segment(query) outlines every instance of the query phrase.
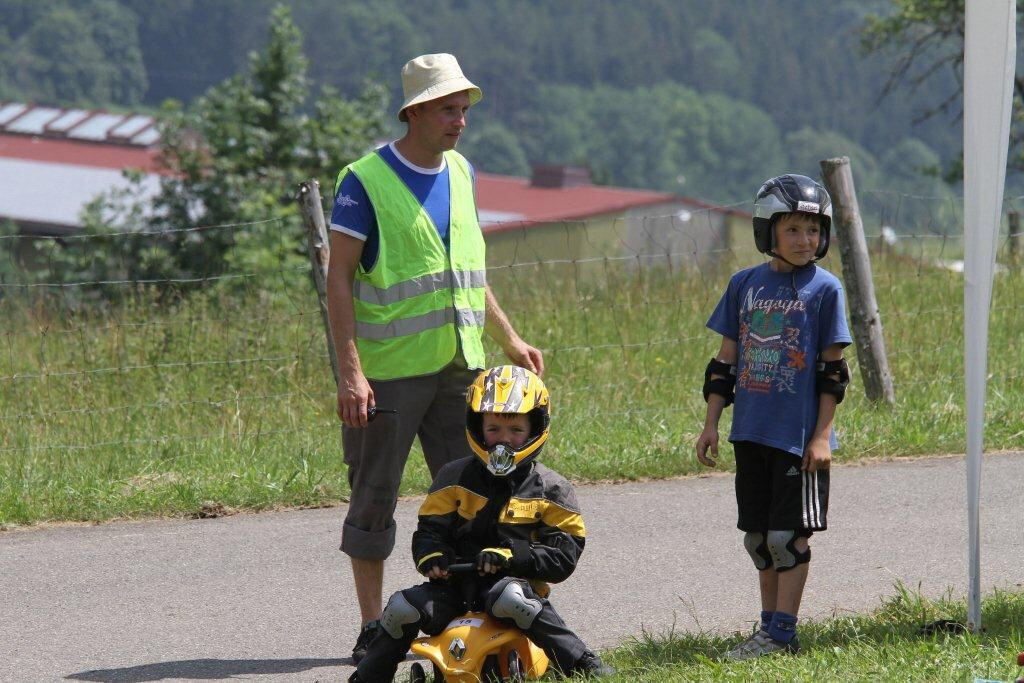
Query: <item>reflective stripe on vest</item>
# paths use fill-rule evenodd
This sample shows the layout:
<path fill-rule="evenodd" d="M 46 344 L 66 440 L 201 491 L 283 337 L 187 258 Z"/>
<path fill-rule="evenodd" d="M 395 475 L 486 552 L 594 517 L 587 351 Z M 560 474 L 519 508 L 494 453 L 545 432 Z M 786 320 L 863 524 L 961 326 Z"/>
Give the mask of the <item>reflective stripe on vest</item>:
<path fill-rule="evenodd" d="M 447 308 L 440 310 L 436 310 L 419 316 L 397 319 L 387 323 L 379 324 L 356 322 L 356 335 L 366 339 L 381 340 L 418 333 L 452 323 L 467 327 L 483 327 L 485 320 L 483 313 L 468 309 L 459 309 Z"/>
<path fill-rule="evenodd" d="M 379 288 L 360 280 L 354 281 L 354 297 L 368 303 L 384 306 L 419 295 L 453 287 L 464 289 L 486 286 L 486 273 L 482 270 L 457 272 L 447 271 L 429 274 L 398 283 L 386 288 Z"/>
<path fill-rule="evenodd" d="M 477 220 L 469 162 L 452 150 L 444 155 L 449 171 L 450 206 L 449 249 L 445 247 L 430 216 L 394 170 L 374 151 L 342 170 L 338 185 L 349 171 L 356 174 L 367 193 L 377 218 L 379 243 L 377 259 L 369 271 L 358 267 L 353 285 L 357 348 L 363 370 L 367 378 L 383 380 L 431 374 L 444 368 L 460 349 L 469 368 L 482 368 L 485 361 L 481 337 L 484 320 L 486 275 L 484 241 Z"/>

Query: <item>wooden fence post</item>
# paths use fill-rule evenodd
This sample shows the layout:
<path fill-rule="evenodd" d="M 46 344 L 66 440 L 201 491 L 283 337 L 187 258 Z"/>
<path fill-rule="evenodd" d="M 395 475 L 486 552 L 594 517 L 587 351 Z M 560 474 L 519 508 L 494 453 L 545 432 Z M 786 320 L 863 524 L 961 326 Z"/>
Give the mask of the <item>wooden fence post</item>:
<path fill-rule="evenodd" d="M 1008 240 L 1009 262 L 1013 265 L 1018 265 L 1021 261 L 1021 235 L 1020 213 L 1014 210 L 1008 212 L 1009 237 Z"/>
<path fill-rule="evenodd" d="M 336 387 L 340 380 L 337 356 L 332 336 L 327 303 L 327 274 L 330 257 L 330 249 L 318 181 L 314 179 L 300 184 L 297 198 L 307 230 L 307 251 L 311 262 L 313 277 L 317 292 L 320 312 L 324 326 L 327 346 Z"/>
<path fill-rule="evenodd" d="M 874 402 L 882 400 L 889 404 L 895 403 L 894 389 L 887 361 L 880 313 L 875 296 L 870 261 L 856 194 L 849 158 L 840 157 L 820 161 L 824 180 L 833 202 L 833 232 L 841 255 L 843 274 L 849 299 L 853 331 L 861 375 L 867 397 Z"/>

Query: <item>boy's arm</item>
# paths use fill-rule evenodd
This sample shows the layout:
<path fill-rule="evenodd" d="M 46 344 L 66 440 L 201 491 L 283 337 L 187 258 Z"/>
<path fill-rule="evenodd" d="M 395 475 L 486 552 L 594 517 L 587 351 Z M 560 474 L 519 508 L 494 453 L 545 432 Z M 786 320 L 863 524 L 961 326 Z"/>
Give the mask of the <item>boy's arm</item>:
<path fill-rule="evenodd" d="M 831 456 L 830 437 L 837 405 L 836 395 L 829 393 L 821 393 L 818 398 L 819 402 L 818 419 L 812 436 L 805 449 L 803 458 L 802 469 L 809 472 L 813 472 L 822 469 L 829 469 L 831 462 Z M 821 361 L 836 361 L 843 358 L 843 344 L 832 344 L 821 353 Z M 840 379 L 839 374 L 829 375 L 836 382 Z"/>
<path fill-rule="evenodd" d="M 455 559 L 456 555 L 453 542 L 454 532 L 459 518 L 457 510 L 459 503 L 453 486 L 442 486 L 435 489 L 433 485 L 419 511 L 417 528 L 412 537 L 412 552 L 417 571 L 432 578 L 438 578 L 447 575 L 447 568 Z M 440 479 L 444 471 L 437 477 Z M 439 483 L 435 479 L 435 486 Z"/>
<path fill-rule="evenodd" d="M 442 516 L 420 516 L 416 530 L 413 534 L 412 543 L 413 560 L 416 566 L 417 571 L 432 578 L 439 578 L 447 574 L 447 568 L 455 560 L 455 550 L 451 543 L 447 540 L 449 536 L 448 532 L 452 527 L 456 513 Z"/>
<path fill-rule="evenodd" d="M 574 572 L 585 545 L 585 526 L 573 488 L 567 481 L 560 481 L 545 491 L 546 504 L 542 512 L 536 540 L 532 542 L 521 539 L 512 539 L 507 542 L 512 554 L 509 560 L 510 573 L 515 576 L 528 579 L 537 579 L 552 583 L 564 581 Z"/>
<path fill-rule="evenodd" d="M 718 429 L 720 418 L 726 406 L 726 399 L 718 393 L 711 393 L 708 397 L 705 422 L 703 429 L 696 442 L 696 452 L 699 462 L 710 467 L 715 467 L 717 463 L 719 438 Z M 716 355 L 715 359 L 728 365 L 736 365 L 738 357 L 738 345 L 736 340 L 723 336 L 719 351 Z M 711 379 L 727 379 L 723 374 L 712 373 Z"/>
<path fill-rule="evenodd" d="M 533 542 L 517 539 L 510 541 L 512 554 L 509 565 L 513 576 L 529 579 L 537 579 L 551 583 L 556 583 L 566 580 L 574 571 L 585 546 L 585 538 L 554 527 L 545 527 L 540 530 L 537 541 Z"/>

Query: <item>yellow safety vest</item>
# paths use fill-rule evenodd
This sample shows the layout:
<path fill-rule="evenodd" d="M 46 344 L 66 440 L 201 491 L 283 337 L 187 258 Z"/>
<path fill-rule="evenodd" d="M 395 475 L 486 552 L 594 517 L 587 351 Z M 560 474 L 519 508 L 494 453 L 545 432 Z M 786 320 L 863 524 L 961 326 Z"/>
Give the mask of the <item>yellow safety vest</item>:
<path fill-rule="evenodd" d="M 349 171 L 357 176 L 372 204 L 377 221 L 379 242 L 377 260 L 368 272 L 358 267 L 353 288 L 356 325 L 356 343 L 363 371 L 368 378 L 383 380 L 434 374 L 453 360 L 459 347 L 469 368 L 483 368 L 485 360 L 482 343 L 485 309 L 485 245 L 476 214 L 472 180 L 467 160 L 456 151 L 443 154 L 449 170 L 450 196 L 449 249 L 444 246 L 435 224 L 406 184 L 379 154 L 373 152 L 345 167 L 339 175 L 335 191 Z"/>

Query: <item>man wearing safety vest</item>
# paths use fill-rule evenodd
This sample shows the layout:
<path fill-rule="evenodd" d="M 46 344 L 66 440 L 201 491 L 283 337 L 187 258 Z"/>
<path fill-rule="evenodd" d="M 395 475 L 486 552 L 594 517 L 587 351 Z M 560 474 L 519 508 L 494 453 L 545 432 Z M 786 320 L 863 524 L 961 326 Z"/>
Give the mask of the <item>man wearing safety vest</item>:
<path fill-rule="evenodd" d="M 352 655 L 358 662 L 380 627 L 384 561 L 393 550 L 396 528 L 393 517 L 402 473 L 414 438 L 418 436 L 432 477 L 448 461 L 471 455 L 465 436 L 465 390 L 486 365 L 482 343 L 483 330 L 498 343 L 513 363 L 542 374 L 542 352 L 524 342 L 513 329 L 486 284 L 485 245 L 477 219 L 473 167 L 454 149 L 465 127 L 467 109 L 482 98 L 481 90 L 464 77 L 454 55 L 433 53 L 410 60 L 402 70 L 404 100 L 397 117 L 408 125 L 406 135 L 346 166 L 339 174 L 331 220 L 331 252 L 327 285 L 331 328 L 339 363 L 338 414 L 343 423 L 343 447 L 351 493 L 340 549 L 349 556 L 363 624 Z"/>

